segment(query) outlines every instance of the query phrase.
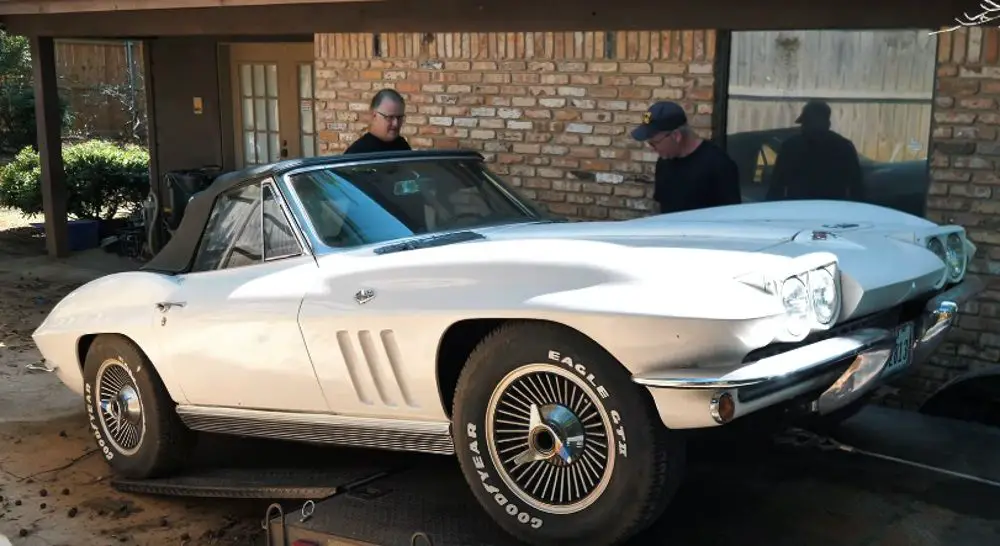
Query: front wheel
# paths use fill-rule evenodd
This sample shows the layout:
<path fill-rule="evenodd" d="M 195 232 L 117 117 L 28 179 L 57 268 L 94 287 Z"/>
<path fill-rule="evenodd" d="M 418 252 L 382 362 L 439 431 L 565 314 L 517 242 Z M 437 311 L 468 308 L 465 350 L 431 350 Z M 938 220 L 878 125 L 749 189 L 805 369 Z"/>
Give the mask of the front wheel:
<path fill-rule="evenodd" d="M 174 409 L 175 405 L 151 363 L 137 346 L 129 339 L 115 335 L 101 335 L 96 338 L 88 350 L 84 365 L 84 394 L 89 425 L 99 450 L 115 473 L 122 477 L 136 479 L 157 477 L 171 472 L 183 462 L 194 443 L 194 434 L 182 424 Z"/>
<path fill-rule="evenodd" d="M 579 333 L 555 324 L 517 323 L 501 327 L 481 343 L 467 361 L 458 383 L 453 411 L 455 444 L 462 470 L 480 504 L 506 531 L 525 542 L 536 545 L 618 545 L 646 527 L 661 514 L 679 484 L 684 465 L 684 449 L 680 439 L 664 427 L 647 392 L 632 382 L 628 373 L 609 353 Z"/>

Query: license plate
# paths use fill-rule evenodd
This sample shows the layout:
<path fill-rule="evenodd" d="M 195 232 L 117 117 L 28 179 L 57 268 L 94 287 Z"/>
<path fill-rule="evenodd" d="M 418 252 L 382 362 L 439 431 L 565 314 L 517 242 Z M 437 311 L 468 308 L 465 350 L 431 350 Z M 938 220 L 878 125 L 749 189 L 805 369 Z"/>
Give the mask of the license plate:
<path fill-rule="evenodd" d="M 896 328 L 895 333 L 896 339 L 895 346 L 884 371 L 883 375 L 894 374 L 906 368 L 911 364 L 912 356 L 914 326 L 911 321 Z"/>

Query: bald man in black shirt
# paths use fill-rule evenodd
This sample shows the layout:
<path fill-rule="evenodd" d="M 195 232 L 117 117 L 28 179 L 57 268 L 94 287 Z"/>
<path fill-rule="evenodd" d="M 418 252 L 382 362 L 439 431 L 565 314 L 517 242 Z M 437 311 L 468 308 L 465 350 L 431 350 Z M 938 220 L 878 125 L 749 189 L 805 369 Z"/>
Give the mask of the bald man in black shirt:
<path fill-rule="evenodd" d="M 645 142 L 659 154 L 655 175 L 654 200 L 658 202 L 661 213 L 677 212 L 742 203 L 737 165 L 723 150 L 713 143 L 697 136 L 688 124 L 687 116 L 682 107 L 675 102 L 662 101 L 653 104 L 644 115 L 643 123 L 632 131 L 632 137 L 641 142 Z"/>
<path fill-rule="evenodd" d="M 371 102 L 371 118 L 369 124 L 369 130 L 346 149 L 343 154 L 410 150 L 411 148 L 406 140 L 400 133 L 405 117 L 405 102 L 402 96 L 394 90 L 386 88 L 376 93 Z"/>

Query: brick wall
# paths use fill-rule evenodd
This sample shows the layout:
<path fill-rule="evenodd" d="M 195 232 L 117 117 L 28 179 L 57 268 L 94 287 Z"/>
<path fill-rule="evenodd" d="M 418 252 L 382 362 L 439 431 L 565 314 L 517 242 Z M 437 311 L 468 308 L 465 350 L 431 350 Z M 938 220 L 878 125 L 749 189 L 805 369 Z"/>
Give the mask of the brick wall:
<path fill-rule="evenodd" d="M 583 219 L 623 219 L 647 214 L 650 209 L 651 181 L 655 156 L 628 137 L 628 130 L 640 122 L 643 111 L 656 99 L 673 99 L 685 104 L 694 127 L 707 137 L 711 126 L 715 32 L 710 31 L 404 34 L 331 34 L 316 35 L 316 72 L 317 118 L 320 125 L 321 153 L 339 153 L 365 130 L 365 112 L 375 90 L 390 86 L 401 92 L 409 103 L 404 133 L 414 148 L 463 148 L 481 151 L 504 178 L 557 213 Z"/>
<path fill-rule="evenodd" d="M 1000 139 L 1000 29 L 974 26 L 939 35 L 937 93 L 932 131 L 931 170 L 932 183 L 928 200 L 928 217 L 934 221 L 964 225 L 979 251 L 969 271 L 982 275 L 992 285 L 959 319 L 960 326 L 930 362 L 902 383 L 902 406 L 916 404 L 947 380 L 966 372 L 997 365 L 1000 360 L 1000 285 L 997 280 L 1000 270 Z"/>

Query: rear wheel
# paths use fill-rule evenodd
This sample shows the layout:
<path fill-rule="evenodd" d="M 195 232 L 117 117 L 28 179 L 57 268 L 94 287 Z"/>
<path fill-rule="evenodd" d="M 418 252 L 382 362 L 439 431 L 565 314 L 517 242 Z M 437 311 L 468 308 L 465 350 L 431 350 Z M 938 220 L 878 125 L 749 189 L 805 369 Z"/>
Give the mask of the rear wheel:
<path fill-rule="evenodd" d="M 610 545 L 619 544 L 647 526 L 661 514 L 679 484 L 685 462 L 682 440 L 664 428 L 647 392 L 632 382 L 628 373 L 611 355 L 582 335 L 559 325 L 543 323 L 516 323 L 499 328 L 475 349 L 459 378 L 454 407 L 455 441 L 461 467 L 480 504 L 504 529 L 524 542 L 537 545 Z"/>
<path fill-rule="evenodd" d="M 182 463 L 194 442 L 194 434 L 183 425 L 174 410 L 175 406 L 153 366 L 138 347 L 129 339 L 116 335 L 101 335 L 94 340 L 86 356 L 84 367 L 84 384 L 86 409 L 92 433 L 103 456 L 117 475 L 134 479 L 155 477 L 169 473 Z"/>

